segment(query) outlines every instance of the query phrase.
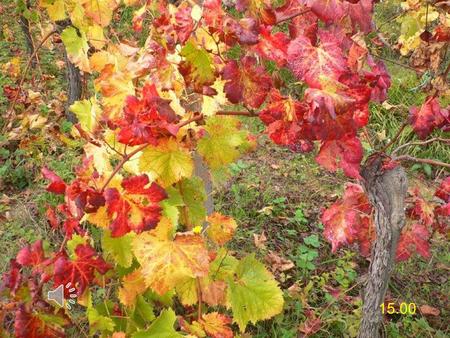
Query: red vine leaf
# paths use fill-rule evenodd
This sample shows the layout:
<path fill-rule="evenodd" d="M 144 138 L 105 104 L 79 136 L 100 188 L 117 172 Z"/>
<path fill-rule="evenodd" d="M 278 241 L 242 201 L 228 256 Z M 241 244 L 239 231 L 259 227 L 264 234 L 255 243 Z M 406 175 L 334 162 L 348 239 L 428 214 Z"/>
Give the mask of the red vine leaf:
<path fill-rule="evenodd" d="M 62 326 L 67 325 L 69 322 L 65 315 L 53 314 L 49 309 L 44 312 L 35 310 L 37 309 L 29 309 L 22 303 L 16 311 L 15 316 L 14 329 L 15 337 L 20 338 L 61 338 L 66 336 Z"/>
<path fill-rule="evenodd" d="M 344 173 L 349 177 L 356 178 L 360 178 L 360 165 L 363 155 L 363 149 L 360 141 L 357 137 L 347 136 L 342 139 L 327 141 L 323 143 L 318 155 L 316 157 L 316 161 L 321 165 L 327 169 L 334 172 L 339 168 L 343 169 Z"/>
<path fill-rule="evenodd" d="M 47 186 L 46 190 L 53 193 L 58 194 L 64 194 L 66 187 L 66 185 L 64 181 L 57 175 L 52 171 L 45 167 L 44 166 L 41 170 L 41 171 L 45 179 L 49 180 L 51 183 Z"/>
<path fill-rule="evenodd" d="M 279 32 L 271 34 L 269 27 L 261 27 L 260 34 L 260 39 L 258 43 L 253 47 L 256 52 L 263 57 L 276 63 L 278 67 L 282 67 L 286 64 L 287 60 L 287 50 L 289 43 L 289 39 L 284 32 Z"/>
<path fill-rule="evenodd" d="M 96 271 L 101 274 L 104 274 L 111 268 L 98 253 L 88 244 L 80 244 L 76 247 L 75 252 L 76 258 L 72 260 L 64 254 L 57 258 L 54 264 L 54 275 L 53 279 L 55 288 L 61 284 L 65 285 L 70 282 L 77 290 L 78 295 L 82 295 L 84 291 L 93 281 L 95 276 L 94 272 Z"/>
<path fill-rule="evenodd" d="M 346 185 L 344 194 L 342 199 L 336 202 L 330 207 L 323 212 L 321 219 L 324 225 L 324 236 L 332 245 L 332 252 L 336 252 L 339 247 L 343 245 L 349 245 L 357 241 L 362 243 L 361 251 L 368 254 L 370 246 L 370 242 L 374 237 L 370 222 L 371 206 L 361 186 L 356 184 L 350 183 Z"/>
<path fill-rule="evenodd" d="M 416 252 L 425 258 L 430 258 L 431 255 L 430 250 L 430 246 L 428 240 L 430 236 L 430 232 L 425 225 L 418 223 L 414 223 L 413 225 L 403 230 L 400 237 L 397 249 L 396 257 L 397 261 L 404 261 L 408 259 L 414 252 Z"/>
<path fill-rule="evenodd" d="M 320 89 L 329 79 L 334 80 L 338 80 L 341 75 L 347 71 L 346 61 L 342 50 L 340 46 L 340 42 L 330 33 L 323 31 L 319 31 L 320 42 L 316 45 L 312 44 L 310 39 L 304 36 L 300 36 L 290 43 L 288 50 L 288 62 L 290 67 L 296 76 L 307 83 L 311 87 Z"/>
<path fill-rule="evenodd" d="M 16 257 L 16 261 L 20 264 L 24 266 L 28 266 L 35 267 L 44 261 L 45 257 L 42 245 L 42 241 L 38 240 L 32 244 L 24 247 L 19 251 Z"/>
<path fill-rule="evenodd" d="M 152 183 L 148 188 L 149 182 L 148 176 L 144 174 L 139 176 L 134 176 L 123 180 L 121 185 L 124 191 L 122 192 L 115 188 L 110 188 L 105 191 L 106 205 L 109 215 L 112 219 L 110 226 L 112 237 L 120 237 L 132 230 L 139 232 L 151 229 L 158 223 L 161 213 L 161 209 L 158 203 L 167 197 L 165 192 L 158 184 Z"/>
<path fill-rule="evenodd" d="M 419 138 L 424 139 L 436 128 L 440 128 L 444 123 L 449 123 L 449 113 L 448 109 L 441 108 L 438 99 L 434 97 L 428 97 L 424 103 L 420 108 L 414 106 L 410 108 L 410 122 Z"/>
<path fill-rule="evenodd" d="M 119 142 L 133 146 L 148 143 L 155 145 L 158 143 L 158 138 L 165 135 L 175 135 L 179 129 L 173 123 L 178 120 L 177 116 L 169 104 L 170 100 L 162 99 L 158 94 L 155 85 L 146 84 L 143 89 L 142 99 L 132 96 L 127 96 L 123 119 L 116 121 L 120 128 L 118 139 Z"/>
<path fill-rule="evenodd" d="M 233 103 L 243 103 L 253 108 L 258 108 L 264 101 L 271 85 L 271 77 L 265 72 L 264 67 L 257 65 L 257 61 L 255 57 L 247 56 L 242 59 L 240 66 L 235 60 L 228 61 L 223 70 L 223 77 L 227 82 L 224 87 L 224 90 L 228 99 Z"/>

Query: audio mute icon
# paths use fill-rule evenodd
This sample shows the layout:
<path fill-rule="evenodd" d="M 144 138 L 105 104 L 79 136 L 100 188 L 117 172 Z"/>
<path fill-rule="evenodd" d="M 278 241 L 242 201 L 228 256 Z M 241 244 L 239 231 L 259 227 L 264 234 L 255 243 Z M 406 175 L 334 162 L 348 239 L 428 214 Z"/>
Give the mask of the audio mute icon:
<path fill-rule="evenodd" d="M 55 302 L 61 307 L 63 307 L 65 302 L 68 310 L 71 310 L 72 306 L 70 305 L 73 305 L 77 302 L 74 300 L 77 296 L 75 292 L 77 290 L 73 287 L 71 287 L 71 282 L 67 283 L 65 287 L 67 290 L 69 294 L 69 298 L 66 302 L 64 296 L 65 293 L 64 290 L 64 286 L 63 284 L 59 285 L 56 289 L 48 291 L 47 296 L 48 300 L 51 300 Z"/>

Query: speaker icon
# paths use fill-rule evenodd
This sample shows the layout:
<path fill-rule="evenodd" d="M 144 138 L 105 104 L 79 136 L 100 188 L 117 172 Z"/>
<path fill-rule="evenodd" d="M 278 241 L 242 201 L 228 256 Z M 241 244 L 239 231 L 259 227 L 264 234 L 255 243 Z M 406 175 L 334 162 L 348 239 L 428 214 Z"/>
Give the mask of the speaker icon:
<path fill-rule="evenodd" d="M 68 290 L 69 294 L 69 298 L 66 302 L 64 296 L 64 286 L 63 284 L 59 285 L 56 289 L 48 291 L 47 296 L 48 300 L 56 302 L 60 307 L 63 307 L 65 303 L 68 310 L 71 310 L 71 305 L 73 305 L 77 302 L 73 299 L 77 297 L 76 292 L 75 294 L 76 289 L 72 287 L 71 289 L 71 284 L 70 282 L 66 284 L 65 288 Z"/>

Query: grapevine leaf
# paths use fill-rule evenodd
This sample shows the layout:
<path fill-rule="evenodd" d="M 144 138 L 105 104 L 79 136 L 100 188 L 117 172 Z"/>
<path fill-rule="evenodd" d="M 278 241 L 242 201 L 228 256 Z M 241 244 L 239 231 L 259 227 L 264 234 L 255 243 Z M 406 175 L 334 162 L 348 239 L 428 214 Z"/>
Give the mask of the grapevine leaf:
<path fill-rule="evenodd" d="M 45 167 L 43 167 L 41 171 L 45 179 L 49 180 L 51 183 L 47 186 L 46 190 L 53 193 L 58 194 L 64 194 L 66 189 L 66 185 L 64 181 L 57 175 L 52 171 Z"/>
<path fill-rule="evenodd" d="M 100 109 L 95 100 L 95 98 L 91 98 L 90 100 L 86 100 L 78 101 L 71 105 L 70 109 L 76 116 L 83 130 L 92 133 L 95 129 L 98 123 L 98 120 L 100 116 Z"/>
<path fill-rule="evenodd" d="M 88 244 L 85 245 L 78 245 L 76 249 L 75 248 L 76 259 L 70 260 L 66 255 L 62 255 L 54 262 L 54 277 L 53 279 L 55 287 L 62 284 L 65 285 L 70 282 L 77 290 L 78 295 L 82 295 L 84 291 L 93 281 L 95 270 L 101 274 L 104 274 L 111 268 L 96 251 Z"/>
<path fill-rule="evenodd" d="M 161 295 L 174 288 L 188 277 L 192 278 L 204 276 L 208 273 L 209 262 L 208 253 L 201 237 L 193 234 L 177 234 L 174 239 L 157 237 L 154 233 L 145 232 L 135 238 L 133 248 L 135 255 L 142 267 L 142 272 L 146 285 Z"/>
<path fill-rule="evenodd" d="M 231 320 L 228 316 L 221 314 L 217 312 L 213 312 L 206 314 L 202 315 L 202 318 L 200 319 L 200 323 L 205 331 L 213 338 L 233 338 L 233 333 L 229 325 L 231 324 Z"/>
<path fill-rule="evenodd" d="M 269 101 L 265 108 L 260 112 L 259 116 L 263 123 L 267 125 L 267 132 L 272 140 L 277 144 L 291 146 L 302 142 L 301 137 L 303 136 L 301 123 L 309 108 L 306 104 L 292 99 L 291 97 L 285 97 L 277 90 L 272 90 L 269 97 Z M 312 145 L 307 143 L 300 150 L 305 152 L 312 150 Z"/>
<path fill-rule="evenodd" d="M 435 196 L 439 198 L 445 202 L 450 202 L 450 176 L 447 176 L 441 183 L 435 193 Z"/>
<path fill-rule="evenodd" d="M 197 283 L 197 279 L 195 278 L 188 277 L 176 287 L 176 292 L 182 304 L 186 306 L 191 306 L 197 303 L 198 302 L 198 298 L 197 291 L 198 293 Z"/>
<path fill-rule="evenodd" d="M 158 144 L 158 137 L 173 135 L 177 134 L 178 128 L 173 124 L 178 118 L 170 105 L 170 100 L 163 99 L 159 95 L 154 84 L 146 84 L 143 89 L 142 98 L 140 99 L 135 96 L 128 96 L 125 103 L 123 119 L 117 121 L 121 128 L 118 137 L 119 142 L 130 145 L 137 145 L 147 143 L 155 145 Z"/>
<path fill-rule="evenodd" d="M 154 309 L 151 303 L 150 303 L 141 295 L 139 295 L 136 299 L 136 303 L 134 309 L 133 315 L 133 320 L 137 322 L 140 326 L 145 327 L 145 326 L 148 322 L 152 322 L 155 318 Z"/>
<path fill-rule="evenodd" d="M 183 178 L 191 177 L 193 170 L 193 162 L 188 150 L 184 149 L 175 139 L 171 138 L 160 142 L 159 146 L 146 148 L 140 158 L 139 166 L 142 171 L 151 173 L 155 175 L 162 186 L 167 187 L 179 181 Z"/>
<path fill-rule="evenodd" d="M 398 245 L 397 250 L 396 257 L 397 261 L 404 261 L 408 259 L 414 252 L 416 252 L 425 258 L 431 258 L 430 247 L 428 240 L 430 236 L 430 232 L 425 225 L 419 223 L 415 223 L 410 227 L 405 227 L 401 234 Z"/>
<path fill-rule="evenodd" d="M 194 28 L 194 22 L 192 16 L 192 7 L 185 3 L 181 3 L 178 7 L 177 11 L 175 15 L 176 24 L 174 27 L 177 32 L 178 40 L 182 43 L 186 42 L 186 41 L 190 36 Z"/>
<path fill-rule="evenodd" d="M 120 186 L 124 189 L 120 192 L 117 188 L 110 188 L 106 189 L 105 194 L 106 203 L 108 214 L 112 219 L 110 226 L 112 237 L 120 237 L 132 230 L 138 232 L 151 229 L 158 223 L 161 213 L 161 209 L 158 203 L 167 197 L 166 193 L 160 186 L 155 183 L 149 184 L 148 176 L 144 174 L 145 175 L 133 176 L 123 180 Z"/>
<path fill-rule="evenodd" d="M 99 331 L 103 333 L 104 332 L 113 332 L 114 330 L 115 324 L 111 318 L 104 316 L 100 315 L 98 311 L 94 308 L 90 306 L 87 310 L 87 314 L 89 325 L 89 330 L 91 335 L 95 335 L 94 334 Z"/>
<path fill-rule="evenodd" d="M 373 13 L 373 0 L 360 0 L 355 3 L 348 1 L 345 3 L 346 7 L 346 13 L 350 19 L 353 27 L 359 26 L 360 30 L 365 33 L 369 33 L 373 30 L 374 24 L 372 19 Z"/>
<path fill-rule="evenodd" d="M 327 141 L 322 144 L 319 154 L 316 157 L 316 161 L 321 165 L 327 169 L 334 172 L 340 167 L 348 177 L 359 178 L 360 165 L 363 155 L 363 149 L 360 140 L 356 137 L 348 136 L 342 139 Z"/>
<path fill-rule="evenodd" d="M 333 22 L 338 22 L 343 16 L 345 12 L 344 1 L 342 0 L 306 0 L 307 6 L 311 8 L 312 12 L 324 21 L 328 23 Z"/>
<path fill-rule="evenodd" d="M 158 318 L 150 325 L 149 329 L 135 333 L 132 337 L 135 338 L 182 338 L 183 336 L 175 331 L 174 326 L 176 320 L 176 316 L 174 310 L 170 309 L 163 310 Z"/>
<path fill-rule="evenodd" d="M 118 298 L 122 304 L 128 307 L 135 305 L 137 297 L 142 294 L 147 290 L 147 286 L 145 285 L 144 278 L 140 269 L 138 269 L 127 275 L 123 277 L 122 285 L 119 289 Z"/>
<path fill-rule="evenodd" d="M 207 220 L 209 224 L 207 229 L 207 233 L 210 239 L 211 239 L 217 244 L 221 246 L 228 242 L 232 237 L 237 227 L 237 225 L 234 219 L 230 217 L 222 215 L 216 212 L 208 216 Z"/>
<path fill-rule="evenodd" d="M 226 95 L 230 102 L 237 104 L 238 103 L 243 103 L 253 108 L 259 108 L 264 101 L 271 85 L 271 79 L 262 66 L 258 66 L 257 63 L 256 58 L 249 56 L 245 56 L 241 61 L 240 65 L 234 60 L 229 61 L 225 66 L 223 70 L 223 79 L 228 80 L 224 88 Z"/>
<path fill-rule="evenodd" d="M 66 48 L 68 56 L 71 62 L 78 66 L 82 71 L 89 72 L 91 71 L 89 62 L 87 54 L 89 47 L 87 41 L 86 35 L 75 28 L 76 27 L 68 26 L 61 34 L 61 38 Z"/>
<path fill-rule="evenodd" d="M 102 102 L 103 112 L 106 118 L 115 119 L 120 117 L 124 106 L 126 97 L 135 94 L 135 89 L 132 80 L 131 74 L 128 72 L 124 72 L 116 68 L 114 64 L 107 63 L 101 71 L 100 76 L 95 81 L 95 87 L 102 95 Z"/>
<path fill-rule="evenodd" d="M 411 217 L 420 221 L 423 225 L 427 226 L 431 226 L 434 222 L 434 205 L 425 200 L 421 195 L 417 187 L 412 193 L 414 201 L 413 207 L 411 211 Z"/>
<path fill-rule="evenodd" d="M 167 187 L 166 191 L 168 195 L 168 198 L 161 202 L 161 206 L 163 211 L 163 215 L 169 219 L 173 225 L 177 226 L 179 219 L 179 211 L 178 207 L 184 206 L 184 203 L 182 197 L 178 190 L 173 187 Z"/>
<path fill-rule="evenodd" d="M 47 12 L 51 20 L 56 21 L 64 20 L 67 17 L 65 7 L 65 1 L 63 0 L 57 0 L 53 1 L 43 1 L 41 2 L 43 6 L 43 7 L 47 9 Z"/>
<path fill-rule="evenodd" d="M 112 256 L 115 262 L 121 266 L 127 268 L 131 266 L 133 258 L 132 249 L 132 241 L 135 235 L 134 233 L 128 233 L 123 236 L 119 237 L 111 237 L 111 233 L 106 230 L 103 232 L 102 243 L 102 247 L 104 252 L 108 255 Z"/>
<path fill-rule="evenodd" d="M 214 69 L 212 66 L 212 59 L 210 54 L 203 48 L 196 46 L 194 42 L 190 40 L 186 44 L 181 50 L 180 55 L 184 57 L 185 61 L 180 64 L 180 71 L 188 84 L 192 82 L 196 91 L 202 92 L 203 86 L 208 86 L 213 84 L 216 79 Z"/>
<path fill-rule="evenodd" d="M 323 212 L 321 219 L 324 225 L 324 236 L 332 245 L 332 252 L 335 252 L 342 245 L 348 245 L 360 239 L 370 240 L 367 231 L 370 230 L 369 224 L 371 207 L 362 187 L 356 184 L 346 184 L 344 195 L 342 199 L 336 202 L 330 207 Z"/>
<path fill-rule="evenodd" d="M 179 191 L 182 196 L 183 201 L 184 205 L 180 214 L 180 218 L 181 223 L 185 225 L 190 229 L 196 226 L 202 226 L 206 216 L 206 212 L 205 203 L 207 196 L 205 190 L 203 181 L 198 177 L 193 177 L 190 179 L 185 179 L 179 183 Z"/>
<path fill-rule="evenodd" d="M 339 41 L 329 32 L 319 31 L 320 42 L 317 46 L 312 44 L 310 39 L 301 35 L 291 42 L 288 49 L 288 62 L 290 67 L 296 76 L 307 83 L 310 87 L 322 89 L 322 83 L 329 79 L 338 80 L 343 73 L 347 71 L 346 62 Z"/>
<path fill-rule="evenodd" d="M 204 136 L 198 141 L 198 151 L 212 169 L 217 169 L 233 162 L 239 158 L 240 154 L 238 147 L 245 143 L 247 139 L 247 132 L 239 130 L 240 124 L 239 120 L 230 116 L 215 116 L 208 119 L 204 128 L 206 132 Z"/>
<path fill-rule="evenodd" d="M 14 329 L 15 337 L 24 338 L 34 337 L 39 338 L 49 337 L 51 338 L 64 337 L 64 326 L 69 324 L 68 318 L 61 314 L 54 315 L 50 310 L 45 311 L 28 310 L 24 304 L 20 304 L 15 314 Z"/>
<path fill-rule="evenodd" d="M 210 266 L 211 276 L 213 280 L 226 280 L 232 276 L 239 262 L 236 258 L 231 255 L 227 255 L 227 250 L 224 248 L 220 248 L 217 252 L 216 258 L 212 261 Z"/>
<path fill-rule="evenodd" d="M 267 59 L 274 61 L 279 67 L 283 67 L 287 61 L 287 50 L 289 43 L 289 39 L 284 32 L 278 32 L 272 35 L 268 28 L 264 27 L 260 31 L 260 39 L 258 43 L 253 47 L 258 54 Z"/>
<path fill-rule="evenodd" d="M 30 245 L 26 246 L 19 251 L 16 257 L 16 262 L 24 266 L 30 266 L 35 268 L 44 261 L 45 257 L 41 240 L 39 240 Z"/>
<path fill-rule="evenodd" d="M 236 267 L 234 280 L 229 279 L 227 297 L 232 309 L 234 321 L 239 325 L 241 332 L 244 332 L 248 322 L 256 323 L 257 321 L 267 319 L 276 315 L 282 311 L 284 302 L 282 292 L 274 278 L 264 265 L 256 260 L 253 255 L 249 255 L 240 261 Z"/>
<path fill-rule="evenodd" d="M 88 159 L 92 159 L 92 164 L 95 169 L 100 175 L 104 175 L 112 172 L 111 162 L 110 164 L 111 151 L 104 145 L 98 146 L 90 143 L 86 143 L 83 148 L 85 152 L 85 154 Z"/>
<path fill-rule="evenodd" d="M 259 34 L 258 24 L 256 20 L 252 18 L 244 18 L 237 20 L 229 17 L 225 19 L 224 25 L 225 41 L 230 46 L 234 45 L 238 42 L 244 45 L 255 45 L 258 41 L 258 32 Z"/>
<path fill-rule="evenodd" d="M 96 23 L 102 27 L 105 27 L 109 25 L 111 21 L 113 12 L 116 8 L 118 4 L 118 0 L 85 0 L 83 2 L 84 12 L 87 17 L 89 17 Z"/>
<path fill-rule="evenodd" d="M 449 110 L 441 108 L 438 99 L 432 97 L 428 97 L 424 103 L 420 108 L 414 106 L 410 108 L 410 122 L 419 138 L 424 139 L 436 128 L 439 128 L 443 124 L 449 119 Z"/>

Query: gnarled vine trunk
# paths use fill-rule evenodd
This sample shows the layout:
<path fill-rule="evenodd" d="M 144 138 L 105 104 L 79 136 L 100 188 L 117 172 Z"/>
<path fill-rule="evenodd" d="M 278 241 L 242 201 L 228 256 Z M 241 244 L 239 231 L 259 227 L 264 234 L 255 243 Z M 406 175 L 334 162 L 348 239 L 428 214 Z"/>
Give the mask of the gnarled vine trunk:
<path fill-rule="evenodd" d="M 24 35 L 25 39 L 25 44 L 28 52 L 31 57 L 34 53 L 34 45 L 32 37 L 30 30 L 29 20 L 23 15 L 21 14 L 19 18 L 19 24 Z M 37 55 L 33 57 L 31 66 L 32 64 L 33 68 L 37 63 Z M 26 3 L 27 8 L 29 8 L 30 4 L 28 0 Z"/>
<path fill-rule="evenodd" d="M 205 208 L 208 216 L 214 212 L 214 203 L 212 195 L 213 187 L 211 176 L 208 168 L 206 164 L 202 158 L 201 155 L 194 151 L 193 157 L 194 161 L 194 175 L 200 177 L 203 181 L 206 194 L 207 198 L 205 202 Z"/>
<path fill-rule="evenodd" d="M 405 222 L 405 199 L 407 191 L 407 178 L 404 170 L 400 165 L 388 171 L 382 169 L 382 157 L 370 157 L 362 170 L 363 184 L 375 211 L 376 240 L 372 250 L 371 259 L 366 284 L 363 293 L 363 310 L 362 319 L 359 331 L 359 338 L 374 338 L 381 337 L 380 331 L 382 320 L 382 315 L 380 305 L 383 303 L 391 273 L 394 267 L 397 246 L 400 234 Z"/>
<path fill-rule="evenodd" d="M 75 123 L 77 122 L 77 118 L 69 109 L 70 105 L 77 101 L 81 99 L 82 95 L 82 85 L 81 74 L 79 70 L 69 59 L 65 47 L 64 49 L 64 57 L 66 65 L 67 83 L 67 93 L 68 99 L 66 103 L 66 117 L 70 122 Z M 70 19 L 65 19 L 67 20 L 57 21 L 57 27 L 59 34 L 67 27 L 71 25 Z"/>
<path fill-rule="evenodd" d="M 81 75 L 79 70 L 68 58 L 66 50 L 64 48 L 64 55 L 65 61 L 67 68 L 67 73 L 68 87 L 67 91 L 68 99 L 66 105 L 66 117 L 70 122 L 75 123 L 77 122 L 77 118 L 69 109 L 70 105 L 77 101 L 81 99 L 82 95 L 82 86 Z"/>

